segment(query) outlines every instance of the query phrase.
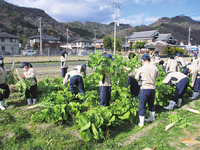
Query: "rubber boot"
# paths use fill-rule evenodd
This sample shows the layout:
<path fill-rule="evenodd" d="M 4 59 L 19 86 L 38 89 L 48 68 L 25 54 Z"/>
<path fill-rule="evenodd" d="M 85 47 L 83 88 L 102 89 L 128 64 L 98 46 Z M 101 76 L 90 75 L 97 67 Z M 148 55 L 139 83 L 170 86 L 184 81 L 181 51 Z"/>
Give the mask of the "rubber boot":
<path fill-rule="evenodd" d="M 195 94 L 196 98 L 194 99 L 197 99 L 199 95 L 199 92 L 196 92 L 196 96 Z"/>
<path fill-rule="evenodd" d="M 151 122 L 155 121 L 155 110 L 154 112 L 150 111 L 149 112 L 149 116 L 151 116 L 147 119 L 144 120 L 147 122 Z"/>
<path fill-rule="evenodd" d="M 145 116 L 139 116 L 139 121 L 140 121 L 138 125 L 138 126 L 143 127 L 144 126 L 144 122 Z"/>
<path fill-rule="evenodd" d="M 136 99 L 135 98 L 134 96 L 133 98 L 133 103 L 134 103 Z"/>
<path fill-rule="evenodd" d="M 175 102 L 171 100 L 170 101 L 169 106 L 163 107 L 165 109 L 169 110 L 173 110 L 174 106 L 175 106 Z"/>
<path fill-rule="evenodd" d="M 33 104 L 35 104 L 37 100 L 38 99 L 34 99 L 33 97 Z"/>
<path fill-rule="evenodd" d="M 177 107 L 181 107 L 182 99 L 179 98 L 178 101 Z"/>
<path fill-rule="evenodd" d="M 188 98 L 191 99 L 192 99 L 192 100 L 197 98 L 199 94 L 199 92 L 193 92 L 193 96 Z"/>
<path fill-rule="evenodd" d="M 32 104 L 31 99 L 30 97 L 28 100 L 27 98 L 28 105 L 31 105 Z"/>
<path fill-rule="evenodd" d="M 3 105 L 4 107 L 8 107 L 9 106 L 5 104 L 5 100 L 7 99 L 3 99 Z"/>
<path fill-rule="evenodd" d="M 0 101 L 0 108 L 1 110 L 5 110 L 4 106 L 3 105 L 3 101 Z"/>

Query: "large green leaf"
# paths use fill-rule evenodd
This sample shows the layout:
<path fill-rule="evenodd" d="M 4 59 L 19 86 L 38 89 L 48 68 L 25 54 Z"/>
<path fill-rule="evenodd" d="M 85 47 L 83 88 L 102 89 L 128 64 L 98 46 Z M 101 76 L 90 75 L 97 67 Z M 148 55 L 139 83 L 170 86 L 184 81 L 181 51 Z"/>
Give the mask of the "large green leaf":
<path fill-rule="evenodd" d="M 91 125 L 91 123 L 88 118 L 85 114 L 79 114 L 79 124 L 81 128 L 80 130 L 82 130 L 80 131 L 88 129 Z"/>
<path fill-rule="evenodd" d="M 119 116 L 117 117 L 123 120 L 128 119 L 130 115 L 130 111 L 127 111 L 123 116 Z"/>
<path fill-rule="evenodd" d="M 99 139 L 98 132 L 94 124 L 92 122 L 92 131 L 94 135 L 94 138 L 98 140 Z"/>
<path fill-rule="evenodd" d="M 88 141 L 92 140 L 93 139 L 91 131 L 88 129 L 87 130 L 81 131 L 80 130 L 80 135 L 83 140 Z"/>
<path fill-rule="evenodd" d="M 113 115 L 111 119 L 110 119 L 108 124 L 106 125 L 109 126 L 113 123 L 112 122 L 116 121 L 115 120 L 115 115 Z"/>

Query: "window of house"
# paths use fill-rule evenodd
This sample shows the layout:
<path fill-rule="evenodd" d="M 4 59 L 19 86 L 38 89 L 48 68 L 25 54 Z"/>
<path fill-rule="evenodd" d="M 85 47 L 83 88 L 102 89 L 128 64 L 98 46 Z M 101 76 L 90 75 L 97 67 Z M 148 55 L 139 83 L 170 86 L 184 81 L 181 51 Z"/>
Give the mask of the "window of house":
<path fill-rule="evenodd" d="M 11 42 L 16 42 L 16 39 L 11 38 L 10 41 Z"/>
<path fill-rule="evenodd" d="M 3 38 L 1 38 L 1 42 L 5 42 L 5 39 Z"/>
<path fill-rule="evenodd" d="M 89 42 L 89 45 L 91 45 L 91 42 Z"/>
<path fill-rule="evenodd" d="M 2 51 L 5 50 L 5 46 L 2 46 Z"/>

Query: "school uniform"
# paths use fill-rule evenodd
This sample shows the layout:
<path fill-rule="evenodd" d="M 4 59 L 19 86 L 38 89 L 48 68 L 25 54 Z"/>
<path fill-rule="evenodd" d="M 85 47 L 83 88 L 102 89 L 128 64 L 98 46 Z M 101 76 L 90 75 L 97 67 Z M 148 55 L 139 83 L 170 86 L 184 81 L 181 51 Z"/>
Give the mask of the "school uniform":
<path fill-rule="evenodd" d="M 69 81 L 70 85 L 70 90 L 72 94 L 76 94 L 75 91 L 75 87 L 76 85 L 80 93 L 84 93 L 85 94 L 84 84 L 82 78 L 82 74 L 76 70 L 73 70 L 67 73 L 66 74 L 64 80 L 63 78 L 63 83 L 64 87 Z M 85 101 L 84 99 L 83 101 Z"/>
<path fill-rule="evenodd" d="M 176 89 L 173 97 L 171 98 L 169 106 L 163 108 L 170 110 L 173 110 L 175 104 L 177 103 L 178 105 L 178 107 L 180 107 L 182 102 L 182 97 L 187 88 L 189 84 L 189 79 L 184 73 L 178 72 L 172 72 L 168 73 L 166 77 L 163 81 L 164 84 L 169 84 L 167 83 L 172 82 L 170 83 L 176 85 Z"/>
<path fill-rule="evenodd" d="M 169 60 L 168 60 L 166 68 L 166 71 L 171 72 L 180 72 L 180 67 L 179 69 L 178 64 L 176 60 L 172 59 L 171 59 Z"/>
<path fill-rule="evenodd" d="M 84 65 L 77 65 L 77 66 L 72 69 L 75 70 L 76 70 L 83 75 L 86 75 L 86 64 L 82 64 Z"/>
<path fill-rule="evenodd" d="M 99 96 L 100 94 L 100 98 L 99 102 L 100 101 L 99 105 L 102 106 L 110 106 L 111 94 L 111 74 L 108 74 L 105 70 L 105 74 L 103 74 L 103 78 L 99 83 L 100 87 L 100 91 Z M 111 54 L 107 54 L 103 57 L 107 58 L 111 58 L 109 59 L 114 60 L 114 57 L 113 59 Z"/>
<path fill-rule="evenodd" d="M 126 86 L 130 85 L 130 92 L 132 96 L 138 96 L 140 89 L 140 87 L 136 79 L 135 80 L 135 75 L 137 71 L 137 70 L 134 69 L 131 73 L 128 74 L 128 79 L 127 77 L 128 85 Z"/>
<path fill-rule="evenodd" d="M 193 65 L 189 65 L 186 67 L 190 70 L 190 74 L 192 79 L 191 83 L 191 87 L 194 87 L 193 91 L 194 89 L 193 96 L 189 98 L 191 99 L 196 99 L 197 98 L 199 94 L 200 80 L 200 68 L 198 68 L 198 66 Z"/>
<path fill-rule="evenodd" d="M 6 85 L 7 75 L 7 71 L 5 66 L 0 66 L 0 88 L 6 90 L 2 93 L 0 93 L 0 109 L 2 110 L 6 109 L 3 107 L 6 106 L 4 102 L 5 102 L 5 98 L 6 99 L 9 97 L 10 93 L 10 91 L 8 85 Z"/>
<path fill-rule="evenodd" d="M 67 62 L 67 54 L 65 52 L 61 52 L 61 58 L 60 56 L 61 65 L 62 77 L 65 77 L 65 75 L 67 72 L 68 67 Z"/>
<path fill-rule="evenodd" d="M 186 64 L 185 60 L 181 57 L 178 57 L 176 60 L 179 65 L 180 63 L 181 68 L 184 69 L 185 69 L 187 64 Z"/>
<path fill-rule="evenodd" d="M 26 99 L 30 99 L 31 98 L 30 95 L 31 93 L 33 100 L 33 105 L 35 100 L 36 102 L 37 96 L 37 84 L 36 73 L 35 69 L 31 68 L 28 68 L 28 70 L 24 72 L 25 79 L 26 79 L 32 82 L 33 84 L 30 89 L 31 90 L 26 89 L 25 94 Z"/>
<path fill-rule="evenodd" d="M 149 109 L 149 111 L 154 112 L 155 112 L 154 102 L 155 96 L 155 88 L 156 88 L 155 84 L 155 80 L 158 76 L 159 75 L 158 68 L 156 66 L 152 65 L 149 63 L 145 63 L 142 67 L 138 69 L 136 74 L 134 78 L 140 81 L 141 81 L 140 91 L 139 96 L 139 116 L 145 116 L 145 111 L 146 103 L 148 103 Z"/>
<path fill-rule="evenodd" d="M 199 61 L 198 57 L 193 57 L 192 61 L 192 65 L 197 66 L 199 65 Z"/>

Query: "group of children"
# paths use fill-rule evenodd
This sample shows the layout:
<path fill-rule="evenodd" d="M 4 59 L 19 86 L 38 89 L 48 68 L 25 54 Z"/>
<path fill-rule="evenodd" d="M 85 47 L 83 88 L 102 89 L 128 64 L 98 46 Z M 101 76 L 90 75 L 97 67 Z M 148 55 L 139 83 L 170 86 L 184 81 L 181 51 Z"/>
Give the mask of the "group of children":
<path fill-rule="evenodd" d="M 33 100 L 33 103 L 34 105 L 37 101 L 37 84 L 36 73 L 32 66 L 29 62 L 23 62 L 21 66 L 22 69 L 23 67 L 24 73 L 22 76 L 19 77 L 22 79 L 24 78 L 32 82 L 34 84 L 29 88 L 31 89 L 26 89 L 25 94 L 25 96 L 27 100 L 28 105 L 31 105 Z M 1 55 L 0 58 L 0 88 L 4 90 L 4 91 L 0 93 L 0 108 L 1 110 L 5 110 L 5 107 L 7 107 L 6 103 L 5 105 L 5 100 L 9 97 L 10 93 L 9 85 L 6 84 L 7 78 L 7 71 L 5 66 L 4 65 L 4 59 Z M 31 98 L 30 94 L 31 94 L 33 99 L 32 101 Z"/>
<path fill-rule="evenodd" d="M 165 65 L 164 61 L 160 60 L 159 56 L 157 55 L 155 60 L 154 56 L 149 56 L 148 54 L 144 54 L 141 59 L 142 59 L 142 66 L 136 70 L 138 71 L 133 70 L 134 74 L 134 77 L 130 76 L 127 77 L 128 83 L 127 87 L 130 84 L 130 89 L 131 95 L 135 96 L 139 95 L 139 126 L 144 126 L 144 121 L 151 122 L 155 120 L 155 108 L 154 103 L 156 86 L 155 85 L 155 81 L 159 74 L 158 69 L 154 63 L 157 63 L 163 66 L 163 70 L 167 73 L 166 77 L 163 81 L 164 84 L 176 85 L 176 89 L 174 95 L 170 100 L 169 106 L 163 108 L 171 111 L 177 103 L 178 108 L 181 106 L 182 100 L 183 95 L 189 85 L 189 79 L 187 75 L 190 73 L 192 77 L 191 86 L 194 90 L 193 95 L 190 99 L 195 99 L 199 96 L 200 74 L 200 60 L 195 53 L 192 63 L 186 62 L 181 56 L 181 54 L 177 53 L 177 58 L 171 57 Z M 86 64 L 75 66 L 72 71 L 67 72 L 67 52 L 62 52 L 60 57 L 61 63 L 62 77 L 64 77 L 63 82 L 64 87 L 69 81 L 71 94 L 75 94 L 75 87 L 77 87 L 80 93 L 85 93 L 84 85 L 82 77 L 83 74 L 86 75 Z M 27 89 L 25 93 L 26 98 L 29 106 L 32 102 L 30 95 L 31 93 L 33 100 L 34 105 L 37 101 L 37 84 L 36 73 L 31 64 L 27 62 L 23 62 L 21 66 L 24 70 L 24 74 L 21 78 L 25 78 L 31 81 L 33 84 L 29 90 Z M 99 82 L 100 88 L 100 105 L 104 106 L 108 106 L 111 98 L 111 75 L 104 70 L 102 70 L 103 79 Z M 10 92 L 7 84 L 6 86 L 7 72 L 3 60 L 4 58 L 0 56 L 0 88 L 4 89 L 4 93 L 0 93 L 0 109 L 3 110 L 5 109 L 5 101 L 9 96 Z M 109 59 L 114 60 L 111 54 L 108 54 L 104 51 L 101 56 Z M 149 111 L 149 118 L 145 120 L 146 103 L 148 103 Z M 130 58 L 136 56 L 133 52 L 129 57 Z"/>

